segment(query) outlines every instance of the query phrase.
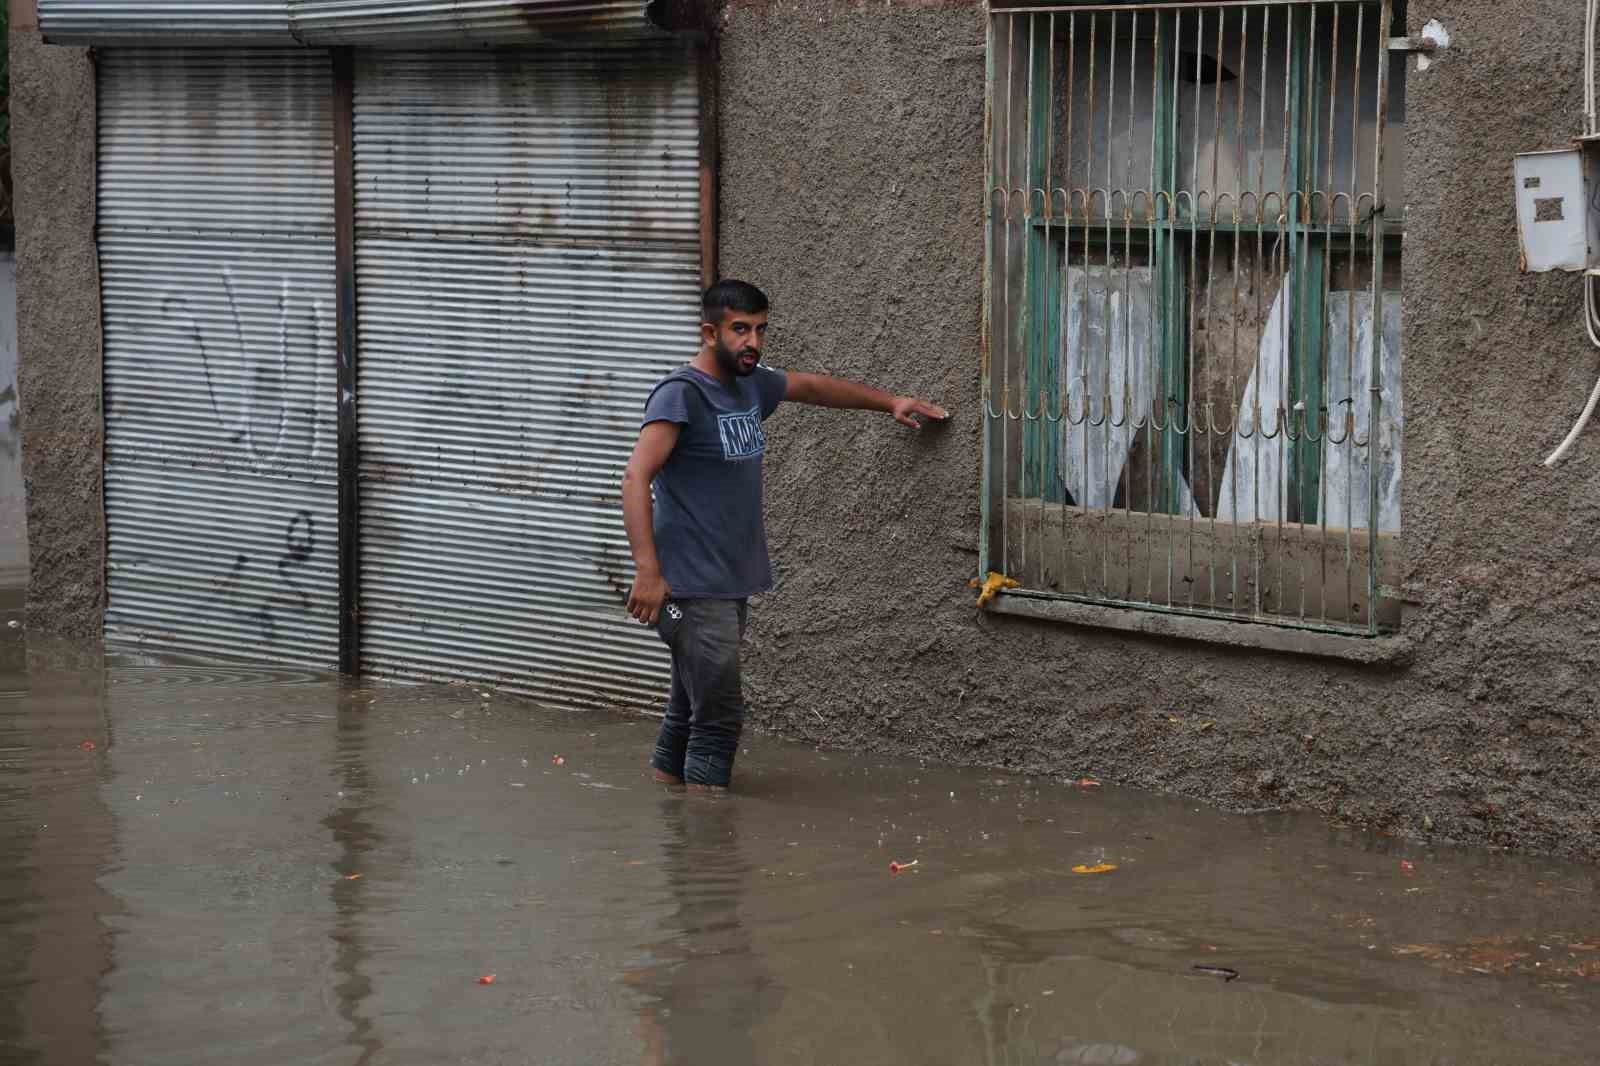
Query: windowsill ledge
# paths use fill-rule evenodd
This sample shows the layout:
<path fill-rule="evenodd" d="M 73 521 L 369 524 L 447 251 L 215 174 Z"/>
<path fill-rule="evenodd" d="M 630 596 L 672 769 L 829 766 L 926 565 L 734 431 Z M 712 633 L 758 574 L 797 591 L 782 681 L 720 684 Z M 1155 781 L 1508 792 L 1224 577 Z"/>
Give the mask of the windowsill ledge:
<path fill-rule="evenodd" d="M 1371 664 L 1398 664 L 1409 658 L 1412 643 L 1401 635 L 1372 638 L 1263 624 L 1098 605 L 1069 600 L 1001 593 L 986 608 L 991 613 L 1213 644 L 1237 648 L 1261 650 Z"/>

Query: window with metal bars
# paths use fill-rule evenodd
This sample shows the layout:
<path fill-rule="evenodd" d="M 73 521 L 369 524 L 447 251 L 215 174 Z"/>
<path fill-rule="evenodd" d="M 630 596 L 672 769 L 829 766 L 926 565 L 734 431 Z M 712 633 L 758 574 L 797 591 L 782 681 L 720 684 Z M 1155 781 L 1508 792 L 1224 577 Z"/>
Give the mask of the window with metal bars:
<path fill-rule="evenodd" d="M 1114 605 L 1373 634 L 1397 626 L 1402 408 L 1399 281 L 1403 210 L 1404 57 L 1388 48 L 1405 21 L 1394 0 L 1169 0 L 1165 2 L 990 5 L 988 74 L 982 565 L 1020 581 L 1013 595 L 1066 597 Z"/>

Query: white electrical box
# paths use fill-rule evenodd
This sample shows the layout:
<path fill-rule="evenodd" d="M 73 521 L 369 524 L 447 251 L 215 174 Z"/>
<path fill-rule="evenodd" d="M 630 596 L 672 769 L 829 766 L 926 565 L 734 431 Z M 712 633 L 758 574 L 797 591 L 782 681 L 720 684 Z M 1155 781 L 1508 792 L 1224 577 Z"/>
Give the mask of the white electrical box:
<path fill-rule="evenodd" d="M 1596 152 L 1600 147 L 1585 142 L 1581 148 L 1518 154 L 1515 159 L 1516 202 L 1523 271 L 1533 272 L 1560 270 L 1578 272 L 1600 267 L 1600 214 L 1594 206 L 1600 185 L 1596 180 Z"/>

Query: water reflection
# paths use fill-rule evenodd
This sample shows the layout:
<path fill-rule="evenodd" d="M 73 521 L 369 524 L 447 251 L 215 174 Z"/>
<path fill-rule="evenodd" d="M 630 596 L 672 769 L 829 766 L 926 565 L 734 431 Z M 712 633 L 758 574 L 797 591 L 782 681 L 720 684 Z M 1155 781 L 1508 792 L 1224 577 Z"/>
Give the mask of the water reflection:
<path fill-rule="evenodd" d="M 336 948 L 333 962 L 338 1015 L 350 1026 L 347 1043 L 361 1050 L 357 1066 L 371 1062 L 383 1046 L 364 1007 L 372 992 L 372 980 L 363 967 L 370 953 L 363 936 L 361 918 L 366 907 L 368 888 L 364 878 L 368 858 L 382 846 L 382 837 L 372 813 L 374 784 L 367 760 L 368 696 L 357 687 L 339 693 L 335 733 L 334 778 L 337 784 L 338 807 L 321 822 L 332 834 L 338 853 L 330 873 L 335 915 L 331 937 Z"/>
<path fill-rule="evenodd" d="M 109 1044 L 99 1010 L 102 976 L 113 968 L 113 946 L 106 924 L 119 908 L 97 879 L 114 860 L 115 824 L 98 788 L 107 777 L 112 735 L 105 713 L 106 683 L 100 656 L 33 647 L 30 672 L 0 671 L 0 916 L 0 1060 L 29 1063 L 85 1063 L 100 1060 Z M 12 662 L 25 661 L 22 643 L 1 638 Z"/>
<path fill-rule="evenodd" d="M 1347 1066 L 1407 1061 L 1408 1037 L 1401 1013 L 1378 1005 L 1360 1005 L 1338 1010 L 1257 981 L 1227 982 L 1190 969 L 1199 946 L 1160 928 L 1124 927 L 1106 931 L 1110 939 L 1136 949 L 1120 959 L 1094 942 L 1105 938 L 1087 930 L 1041 930 L 1030 925 L 987 920 L 969 929 L 982 965 L 983 985 L 975 1005 L 983 1036 L 984 1062 L 996 1066 L 1049 1063 L 1073 1066 Z"/>
<path fill-rule="evenodd" d="M 620 716 L 558 714 L 462 688 L 351 687 L 305 672 L 79 654 L 52 656 L 34 648 L 23 672 L 0 673 L 0 1063 L 395 1063 L 686 1064 L 690 1063 L 1107 1064 L 1127 1066 L 1592 1063 L 1600 964 L 1594 868 L 1528 856 L 1429 846 L 1339 829 L 1303 816 L 1238 819 L 1154 795 L 810 751 L 754 736 L 735 797 L 662 793 L 637 764 L 654 724 Z M 1194 973 L 1196 962 L 1236 967 L 1232 983 Z M 1075 876 L 1077 864 L 1116 863 L 1106 876 Z M 920 863 L 895 875 L 890 859 Z"/>
<path fill-rule="evenodd" d="M 661 867 L 674 905 L 659 921 L 660 939 L 650 945 L 650 963 L 627 971 L 623 980 L 645 999 L 638 1012 L 643 1066 L 682 1066 L 707 1063 L 753 1063 L 759 1061 L 755 1035 L 758 1025 L 776 1011 L 784 995 L 755 948 L 751 933 L 740 916 L 743 902 L 751 887 L 753 869 L 740 837 L 740 817 L 747 802 L 736 796 L 693 794 L 669 790 L 659 802 Z"/>

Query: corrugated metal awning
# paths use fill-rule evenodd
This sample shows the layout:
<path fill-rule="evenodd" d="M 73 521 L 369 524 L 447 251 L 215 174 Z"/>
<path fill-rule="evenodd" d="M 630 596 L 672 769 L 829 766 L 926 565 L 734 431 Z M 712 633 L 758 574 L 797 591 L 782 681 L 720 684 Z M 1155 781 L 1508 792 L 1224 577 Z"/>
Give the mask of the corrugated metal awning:
<path fill-rule="evenodd" d="M 510 44 L 587 34 L 636 36 L 658 32 L 657 0 L 38 0 L 40 27 L 46 43 L 68 45 L 162 44 L 167 46 L 212 45 L 280 47 L 299 43 L 306 46 L 437 47 Z"/>

